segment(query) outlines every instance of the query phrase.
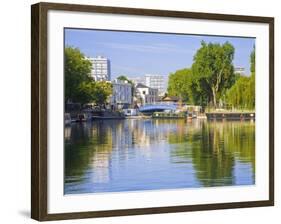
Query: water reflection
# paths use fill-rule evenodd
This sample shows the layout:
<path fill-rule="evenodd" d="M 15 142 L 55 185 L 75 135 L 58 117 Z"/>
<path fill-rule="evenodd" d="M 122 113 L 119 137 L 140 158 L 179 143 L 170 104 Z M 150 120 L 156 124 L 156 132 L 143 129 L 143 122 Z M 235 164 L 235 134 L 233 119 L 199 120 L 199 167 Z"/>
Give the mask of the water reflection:
<path fill-rule="evenodd" d="M 247 185 L 255 183 L 255 122 L 209 122 L 201 120 L 194 120 L 190 122 L 183 120 L 137 120 L 129 119 L 118 121 L 97 121 L 92 123 L 74 124 L 65 128 L 65 193 L 117 192 L 122 191 L 165 189 L 196 187 L 224 186 L 233 185 Z"/>

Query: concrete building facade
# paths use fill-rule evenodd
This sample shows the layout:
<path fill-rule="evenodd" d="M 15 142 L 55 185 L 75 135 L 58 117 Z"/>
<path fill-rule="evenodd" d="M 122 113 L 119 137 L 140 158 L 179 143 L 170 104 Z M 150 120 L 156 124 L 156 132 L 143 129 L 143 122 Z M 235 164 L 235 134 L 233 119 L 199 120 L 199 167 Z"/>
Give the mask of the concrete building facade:
<path fill-rule="evenodd" d="M 117 79 L 113 81 L 112 82 L 112 94 L 110 102 L 112 106 L 116 109 L 120 109 L 127 108 L 132 104 L 132 85 L 126 81 L 117 80 Z"/>
<path fill-rule="evenodd" d="M 95 81 L 110 81 L 111 77 L 111 73 L 110 60 L 102 56 L 96 56 L 98 57 L 89 58 L 87 59 L 91 61 L 92 65 L 92 67 L 91 74 Z"/>
<path fill-rule="evenodd" d="M 139 84 L 142 84 L 153 89 L 157 89 L 158 91 L 158 95 L 160 96 L 164 96 L 165 92 L 165 83 L 164 76 L 156 74 L 147 74 L 143 76 L 132 77 L 128 78 L 136 85 Z"/>
<path fill-rule="evenodd" d="M 152 104 L 156 103 L 158 96 L 158 90 L 139 83 L 140 84 L 137 84 L 135 88 L 136 90 L 136 96 L 138 100 L 140 105 L 151 104 Z"/>
<path fill-rule="evenodd" d="M 160 96 L 164 96 L 165 92 L 164 80 L 164 76 L 156 74 L 146 74 L 145 77 L 145 85 L 151 88 L 159 90 L 158 91 L 158 95 Z"/>

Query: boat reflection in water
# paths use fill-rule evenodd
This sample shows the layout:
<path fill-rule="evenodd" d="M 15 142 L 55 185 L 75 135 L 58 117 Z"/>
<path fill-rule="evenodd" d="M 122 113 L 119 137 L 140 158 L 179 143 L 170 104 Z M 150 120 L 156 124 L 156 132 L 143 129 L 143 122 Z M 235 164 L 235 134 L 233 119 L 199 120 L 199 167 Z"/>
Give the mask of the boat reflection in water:
<path fill-rule="evenodd" d="M 127 119 L 125 120 L 107 120 L 73 124 L 66 130 L 65 139 L 65 193 L 69 194 L 147 190 L 222 186 L 243 185 L 255 185 L 255 122 L 241 121 L 209 121 L 196 119 L 191 121 L 180 119 Z"/>

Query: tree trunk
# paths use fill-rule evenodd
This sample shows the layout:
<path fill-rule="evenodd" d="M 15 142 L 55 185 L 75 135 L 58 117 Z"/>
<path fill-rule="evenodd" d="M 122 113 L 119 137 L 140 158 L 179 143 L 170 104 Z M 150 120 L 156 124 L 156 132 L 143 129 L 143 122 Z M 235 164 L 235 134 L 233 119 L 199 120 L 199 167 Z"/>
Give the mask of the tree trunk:
<path fill-rule="evenodd" d="M 212 87 L 213 101 L 213 105 L 216 109 L 217 105 L 216 96 L 216 92 L 215 87 Z"/>

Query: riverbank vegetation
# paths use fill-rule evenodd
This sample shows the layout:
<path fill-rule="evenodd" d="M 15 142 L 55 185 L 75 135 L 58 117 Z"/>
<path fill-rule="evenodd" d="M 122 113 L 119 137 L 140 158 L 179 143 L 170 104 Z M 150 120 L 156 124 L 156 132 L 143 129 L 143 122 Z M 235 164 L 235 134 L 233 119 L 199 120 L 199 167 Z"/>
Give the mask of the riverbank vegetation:
<path fill-rule="evenodd" d="M 171 95 L 180 97 L 183 101 L 191 104 L 200 105 L 204 107 L 220 108 L 245 109 L 253 110 L 255 107 L 255 48 L 250 56 L 251 70 L 251 76 L 243 76 L 234 72 L 233 62 L 235 50 L 233 46 L 228 42 L 223 44 L 209 43 L 202 41 L 201 46 L 195 54 L 191 68 L 185 68 L 170 74 L 168 84 L 168 94 Z"/>

